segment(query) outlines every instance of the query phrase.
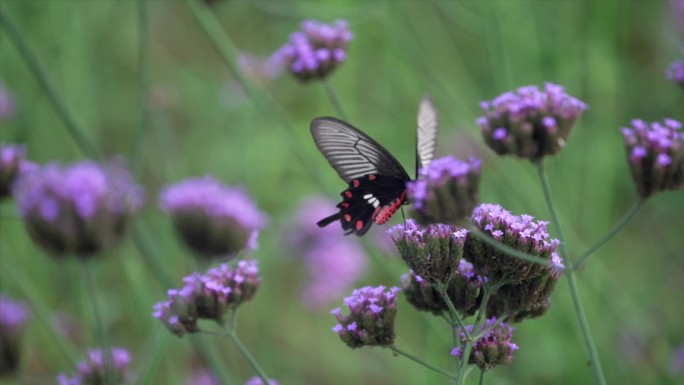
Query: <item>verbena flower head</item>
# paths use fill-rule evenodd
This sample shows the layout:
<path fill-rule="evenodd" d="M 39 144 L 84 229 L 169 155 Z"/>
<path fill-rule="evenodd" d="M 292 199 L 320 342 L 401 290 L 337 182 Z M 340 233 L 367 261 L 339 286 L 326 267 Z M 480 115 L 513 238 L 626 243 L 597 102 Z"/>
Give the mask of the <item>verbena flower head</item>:
<path fill-rule="evenodd" d="M 24 326 L 30 319 L 32 315 L 29 307 L 23 302 L 13 300 L 3 294 L 0 294 L 0 347 L 2 347 L 2 358 L 0 361 L 0 377 L 14 374 L 19 368 L 21 355 L 20 350 L 22 334 Z"/>
<path fill-rule="evenodd" d="M 16 114 L 17 108 L 17 104 L 14 95 L 6 88 L 4 84 L 0 81 L 0 120 L 8 120 L 13 118 Z"/>
<path fill-rule="evenodd" d="M 52 163 L 21 175 L 14 186 L 14 194 L 29 233 L 35 242 L 46 250 L 57 256 L 72 254 L 82 257 L 88 257 L 119 243 L 125 233 L 130 218 L 143 204 L 143 192 L 120 162 L 115 161 L 103 166 L 89 160 L 66 166 Z"/>
<path fill-rule="evenodd" d="M 228 310 L 234 309 L 243 303 L 252 299 L 261 283 L 261 278 L 256 260 L 242 260 L 237 262 L 236 269 L 225 263 L 211 269 L 203 275 L 196 273 L 182 279 L 185 285 L 180 289 L 170 289 L 167 293 L 168 300 L 155 304 L 153 316 L 161 321 L 171 332 L 180 337 L 186 333 L 193 333 L 199 331 L 197 323 L 199 319 L 213 320 L 222 323 L 224 316 Z"/>
<path fill-rule="evenodd" d="M 343 315 L 341 307 L 330 311 L 336 318 L 338 323 L 332 330 L 339 335 L 342 341 L 352 349 L 366 346 L 388 346 L 392 344 L 395 338 L 394 327 L 394 322 L 397 310 L 397 301 L 396 296 L 399 289 L 395 287 L 387 289 L 383 286 L 373 287 L 367 286 L 353 291 L 351 295 L 344 299 L 344 304 L 349 310 L 349 315 Z"/>
<path fill-rule="evenodd" d="M 408 266 L 412 270 L 418 275 L 432 283 L 438 282 L 445 284 L 456 274 L 463 253 L 463 249 L 467 234 L 467 230 L 448 225 L 438 224 L 422 227 L 409 218 L 405 223 L 397 225 L 388 230 L 402 258 Z"/>
<path fill-rule="evenodd" d="M 262 379 L 257 376 L 254 376 L 249 379 L 244 385 L 264 385 L 264 383 Z M 279 385 L 279 383 L 273 379 L 269 379 L 268 381 L 268 385 Z"/>
<path fill-rule="evenodd" d="M 26 160 L 26 151 L 24 146 L 18 145 L 5 144 L 0 142 L 0 199 L 10 196 L 12 191 L 12 187 L 14 183 L 22 173 L 28 172 L 37 167 L 30 162 Z"/>
<path fill-rule="evenodd" d="M 207 176 L 199 178 L 192 178 L 165 188 L 160 195 L 160 205 L 162 209 L 171 215 L 174 226 L 185 245 L 200 256 L 212 257 L 223 256 L 234 257 L 237 253 L 246 248 L 255 248 L 259 230 L 264 226 L 266 219 L 265 215 L 259 211 L 249 196 L 241 189 L 227 187 L 212 177 Z"/>
<path fill-rule="evenodd" d="M 301 288 L 301 297 L 305 305 L 312 309 L 321 309 L 342 297 L 343 293 L 347 293 L 356 282 L 360 279 L 364 272 L 367 264 L 367 259 L 364 249 L 351 238 L 338 238 L 332 239 L 322 239 L 310 248 L 305 255 L 308 272 L 308 278 Z"/>
<path fill-rule="evenodd" d="M 546 83 L 543 91 L 536 86 L 527 86 L 518 88 L 516 92 L 507 92 L 490 101 L 485 101 L 481 103 L 484 113 L 477 121 L 481 128 L 485 141 L 489 147 L 499 155 L 506 155 L 510 154 L 533 160 L 537 160 L 545 156 L 556 154 L 563 148 L 576 120 L 587 107 L 585 103 L 567 94 L 562 86 L 550 83 Z"/>
<path fill-rule="evenodd" d="M 671 64 L 666 73 L 666 77 L 670 80 L 677 84 L 684 89 L 684 61 L 676 61 Z M 681 8 L 684 9 L 684 7 Z"/>
<path fill-rule="evenodd" d="M 684 182 L 684 133 L 681 122 L 671 119 L 664 119 L 662 123 L 658 122 L 648 123 L 635 118 L 632 122 L 632 127 L 621 128 L 623 135 L 632 177 L 636 184 L 639 194 L 644 199 L 660 191 L 679 189 Z"/>
<path fill-rule="evenodd" d="M 461 259 L 457 273 L 451 279 L 448 284 L 447 293 L 451 301 L 462 316 L 466 317 L 474 314 L 479 306 L 481 299 L 481 290 L 482 283 L 480 277 L 475 275 L 472 265 L 463 259 Z M 434 287 L 424 279 L 412 271 L 409 274 L 402 276 L 402 291 L 406 297 L 407 301 L 420 311 L 426 311 L 434 314 L 439 315 L 448 310 L 448 306 Z"/>
<path fill-rule="evenodd" d="M 314 79 L 322 79 L 329 75 L 332 71 L 345 61 L 347 52 L 347 47 L 353 37 L 345 20 L 338 20 L 332 25 L 322 23 L 312 20 L 304 20 L 301 25 L 301 30 L 290 35 L 290 40 L 273 54 L 270 60 L 274 63 L 278 63 L 288 68 L 292 74 L 302 81 L 306 81 Z"/>
<path fill-rule="evenodd" d="M 59 385 L 90 385 L 113 384 L 124 384 L 128 379 L 128 369 L 131 359 L 130 354 L 123 348 L 113 347 L 109 355 L 105 354 L 101 349 L 90 350 L 86 360 L 78 363 L 77 367 L 77 371 L 71 378 L 64 374 L 60 374 L 57 379 Z M 109 365 L 106 369 L 104 365 Z"/>
<path fill-rule="evenodd" d="M 480 160 L 472 158 L 464 162 L 449 156 L 433 160 L 426 168 L 420 169 L 418 179 L 407 184 L 409 197 L 414 203 L 414 215 L 419 223 L 424 224 L 437 223 L 460 224 L 470 214 L 479 200 Z"/>
<path fill-rule="evenodd" d="M 467 364 L 478 366 L 483 371 L 487 371 L 492 369 L 497 366 L 510 364 L 513 359 L 513 352 L 519 349 L 517 345 L 511 341 L 514 328 L 504 323 L 494 326 L 496 322 L 496 318 L 491 318 L 479 327 L 478 334 L 493 326 L 493 328 L 479 340 L 475 341 Z M 461 346 L 454 348 L 451 353 L 453 355 L 463 359 L 463 347 L 467 340 L 466 334 L 461 330 L 459 332 Z M 473 333 L 473 325 L 467 325 L 466 328 L 471 336 Z"/>

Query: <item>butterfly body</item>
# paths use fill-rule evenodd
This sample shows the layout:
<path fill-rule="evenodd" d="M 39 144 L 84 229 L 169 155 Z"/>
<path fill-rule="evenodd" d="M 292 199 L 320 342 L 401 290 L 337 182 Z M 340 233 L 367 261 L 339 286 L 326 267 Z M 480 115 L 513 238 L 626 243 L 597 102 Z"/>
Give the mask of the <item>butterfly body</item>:
<path fill-rule="evenodd" d="M 315 144 L 341 178 L 348 183 L 348 188 L 341 193 L 342 201 L 337 206 L 338 212 L 319 221 L 316 225 L 323 227 L 339 219 L 345 234 L 354 233 L 359 236 L 364 235 L 374 223 L 385 224 L 401 206 L 408 203 L 406 199 L 406 183 L 412 180 L 400 163 L 382 146 L 360 130 L 341 120 L 329 117 L 314 119 L 311 124 L 311 131 Z M 416 162 L 419 167 L 425 167 L 433 157 L 437 130 L 436 113 L 429 98 L 423 98 L 419 112 L 418 139 Z"/>

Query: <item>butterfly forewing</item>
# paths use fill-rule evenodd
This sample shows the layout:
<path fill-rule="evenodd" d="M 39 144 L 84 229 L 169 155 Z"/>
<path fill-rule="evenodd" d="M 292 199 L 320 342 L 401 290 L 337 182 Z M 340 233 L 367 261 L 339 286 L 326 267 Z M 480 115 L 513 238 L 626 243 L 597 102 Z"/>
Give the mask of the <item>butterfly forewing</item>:
<path fill-rule="evenodd" d="M 417 123 L 417 137 L 416 160 L 416 178 L 419 169 L 427 167 L 434 157 L 437 139 L 439 120 L 437 111 L 429 95 L 424 95 L 420 102 Z"/>
<path fill-rule="evenodd" d="M 313 119 L 311 125 L 311 131 L 315 144 L 338 174 L 345 182 L 349 183 L 353 180 L 370 174 L 383 175 L 407 181 L 411 179 L 401 165 L 387 150 L 374 140 L 356 128 L 345 122 L 331 117 Z"/>

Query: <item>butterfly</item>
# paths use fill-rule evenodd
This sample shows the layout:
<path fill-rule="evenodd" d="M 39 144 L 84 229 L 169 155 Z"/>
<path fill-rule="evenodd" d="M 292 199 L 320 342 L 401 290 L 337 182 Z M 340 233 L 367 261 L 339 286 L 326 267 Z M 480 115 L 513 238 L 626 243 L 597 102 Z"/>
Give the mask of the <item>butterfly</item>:
<path fill-rule="evenodd" d="M 407 172 L 392 154 L 372 138 L 357 128 L 344 121 L 330 117 L 321 117 L 313 120 L 310 127 L 312 136 L 316 146 L 342 179 L 348 184 L 348 188 L 341 193 L 342 201 L 337 206 L 338 212 L 317 222 L 318 227 L 324 227 L 335 221 L 339 220 L 346 235 L 353 233 L 361 237 L 369 230 L 373 223 L 380 224 L 386 223 L 402 205 L 407 204 L 406 185 L 411 179 Z M 416 179 L 420 168 L 427 167 L 434 157 L 437 139 L 438 125 L 438 115 L 430 96 L 426 95 L 420 101 L 418 115 L 416 157 Z"/>

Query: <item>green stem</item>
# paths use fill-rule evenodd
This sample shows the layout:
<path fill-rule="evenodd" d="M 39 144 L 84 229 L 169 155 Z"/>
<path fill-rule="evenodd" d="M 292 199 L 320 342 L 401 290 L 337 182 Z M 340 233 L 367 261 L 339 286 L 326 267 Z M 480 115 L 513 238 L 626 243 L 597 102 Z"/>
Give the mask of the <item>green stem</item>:
<path fill-rule="evenodd" d="M 483 385 L 484 383 L 484 379 L 485 371 L 481 370 L 480 373 L 479 381 L 478 383 L 479 385 Z"/>
<path fill-rule="evenodd" d="M 150 66 L 149 65 L 149 22 L 148 7 L 145 0 L 138 0 L 139 27 L 138 52 L 139 80 L 138 100 L 139 104 L 139 120 L 135 135 L 131 166 L 134 177 L 139 178 L 142 172 L 144 161 L 145 138 L 148 131 L 149 112 L 148 107 L 148 93 Z"/>
<path fill-rule="evenodd" d="M 343 120 L 347 121 L 348 119 L 347 115 L 342 107 L 342 106 L 338 97 L 335 89 L 328 77 L 322 80 L 327 95 L 330 102 L 339 117 Z"/>
<path fill-rule="evenodd" d="M 459 365 L 458 377 L 457 378 L 456 385 L 462 385 L 465 378 L 465 374 L 466 368 L 472 349 L 474 342 L 477 340 L 471 336 L 467 336 L 467 340 L 463 352 L 462 359 Z M 472 328 L 473 334 L 478 330 L 490 296 L 492 292 L 491 288 L 485 285 L 484 290 L 483 298 L 479 308 L 477 312 L 476 318 Z"/>
<path fill-rule="evenodd" d="M 579 257 L 572 267 L 573 271 L 577 269 L 597 250 L 611 239 L 623 229 L 639 211 L 646 201 L 639 199 L 638 201 L 634 202 L 628 211 L 623 216 L 617 224 L 603 237 L 592 245 L 584 252 Z"/>
<path fill-rule="evenodd" d="M 522 252 L 500 242 L 484 232 L 473 226 L 468 226 L 469 233 L 479 240 L 491 246 L 504 253 L 509 254 L 514 257 L 522 260 L 541 265 L 550 266 L 550 261 L 539 257 Z"/>
<path fill-rule="evenodd" d="M 248 362 L 257 375 L 263 382 L 264 385 L 269 384 L 269 379 L 262 368 L 260 367 L 258 363 L 236 335 L 234 331 L 224 326 L 224 330 L 226 331 L 226 335 L 233 341 L 243 356 Z"/>
<path fill-rule="evenodd" d="M 575 311 L 579 322 L 585 344 L 588 350 L 596 382 L 601 385 L 605 385 L 606 381 L 603 372 L 596 347 L 592 337 L 588 322 L 585 314 L 576 280 L 576 273 L 575 269 L 571 268 L 566 271 L 567 279 Z M 565 247 L 565 241 L 552 197 L 550 186 L 545 172 L 543 160 L 536 162 L 538 173 L 552 221 L 558 232 L 560 243 L 559 248 L 561 256 L 564 260 L 567 266 L 574 266 Z"/>
<path fill-rule="evenodd" d="M 65 124 L 68 131 L 79 147 L 88 157 L 99 160 L 100 156 L 97 150 L 90 142 L 82 129 L 77 122 L 75 117 L 67 107 L 56 88 L 49 78 L 44 68 L 39 61 L 35 54 L 28 45 L 22 34 L 17 26 L 0 6 L 0 23 L 7 32 L 9 38 L 17 48 L 29 68 L 41 85 L 62 120 Z"/>
<path fill-rule="evenodd" d="M 470 336 L 465 326 L 465 324 L 460 314 L 453 304 L 447 293 L 448 285 L 441 283 L 435 285 L 440 295 L 447 305 L 453 319 L 455 319 L 464 334 L 469 338 Z"/>
<path fill-rule="evenodd" d="M 99 346 L 102 353 L 104 378 L 104 385 L 115 383 L 113 376 L 113 356 L 104 331 L 104 326 L 102 322 L 98 306 L 97 305 L 95 280 L 92 265 L 95 261 L 85 260 L 79 260 L 83 268 L 84 272 L 87 293 L 90 303 L 94 322 L 94 326 Z M 86 258 L 98 258 L 95 256 L 90 256 Z"/>
<path fill-rule="evenodd" d="M 401 355 L 429 369 L 435 372 L 439 373 L 452 379 L 457 378 L 453 374 L 443 370 L 431 365 L 412 355 L 399 349 L 392 345 L 385 347 L 388 349 L 399 355 Z"/>

